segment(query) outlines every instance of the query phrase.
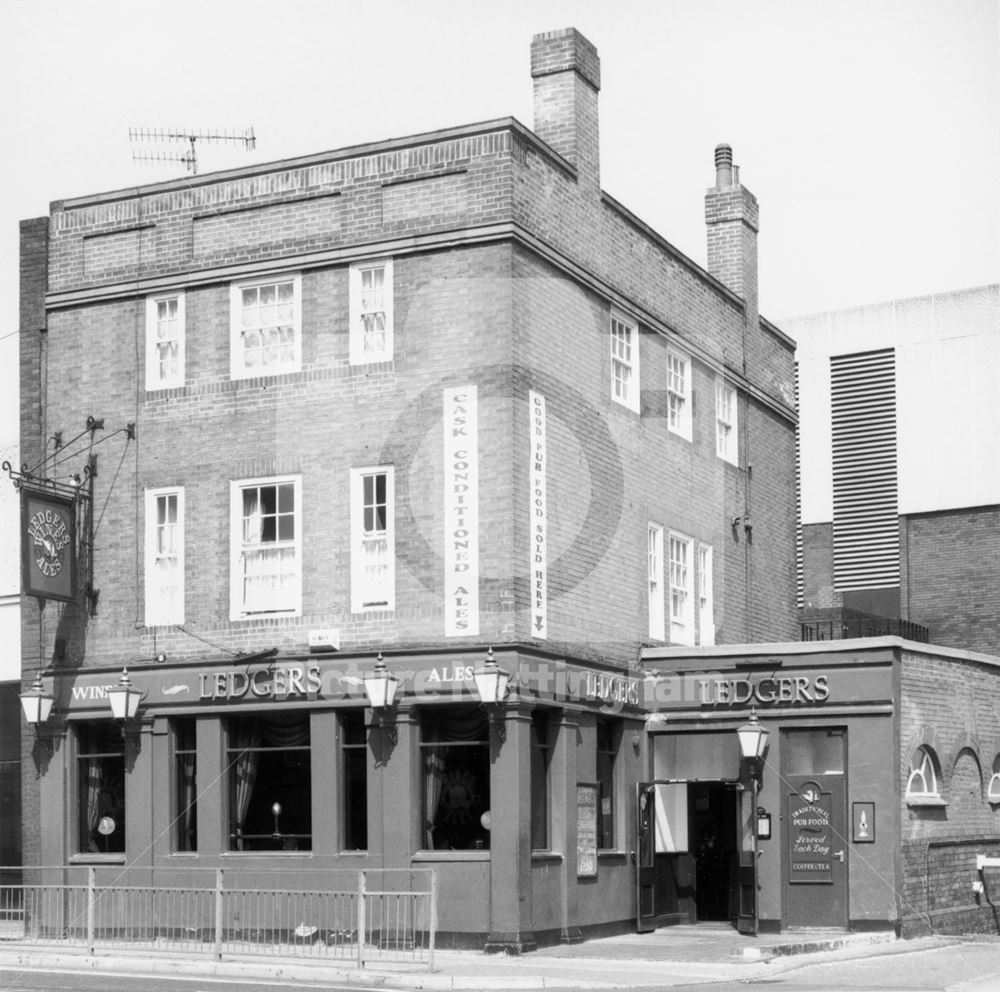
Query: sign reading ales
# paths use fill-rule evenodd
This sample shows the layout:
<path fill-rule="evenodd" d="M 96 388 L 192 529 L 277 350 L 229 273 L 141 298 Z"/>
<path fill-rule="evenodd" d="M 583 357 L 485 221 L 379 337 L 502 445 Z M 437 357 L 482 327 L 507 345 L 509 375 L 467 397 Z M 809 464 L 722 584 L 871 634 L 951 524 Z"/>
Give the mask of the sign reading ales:
<path fill-rule="evenodd" d="M 75 600 L 76 548 L 76 522 L 75 503 L 73 499 L 42 491 L 22 489 L 21 498 L 22 520 L 22 573 L 25 594 L 37 597 L 65 601 Z"/>

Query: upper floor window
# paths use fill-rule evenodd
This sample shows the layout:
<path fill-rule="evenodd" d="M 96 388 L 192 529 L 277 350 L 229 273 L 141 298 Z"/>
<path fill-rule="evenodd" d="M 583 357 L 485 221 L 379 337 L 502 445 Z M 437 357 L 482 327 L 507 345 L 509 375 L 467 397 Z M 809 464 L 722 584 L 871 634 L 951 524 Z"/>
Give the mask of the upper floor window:
<path fill-rule="evenodd" d="M 274 280 L 238 283 L 231 286 L 231 378 L 235 379 L 269 375 L 298 370 L 301 364 L 301 276 L 289 276 Z"/>
<path fill-rule="evenodd" d="M 183 386 L 185 375 L 185 302 L 183 293 L 174 293 L 161 296 L 151 296 L 146 299 L 146 389 L 151 390 Z"/>
<path fill-rule="evenodd" d="M 298 496 L 299 477 L 237 482 L 231 488 L 232 548 L 231 619 L 236 620 L 259 614 L 294 614 L 300 612 L 301 576 Z"/>
<path fill-rule="evenodd" d="M 667 370 L 668 430 L 690 441 L 692 437 L 691 390 L 691 362 L 687 355 L 670 347 L 667 352 Z"/>
<path fill-rule="evenodd" d="M 145 498 L 145 626 L 184 624 L 184 490 L 180 488 L 146 490 Z"/>
<path fill-rule="evenodd" d="M 715 637 L 713 583 L 713 556 L 712 547 L 707 545 L 698 545 L 698 585 L 699 643 L 703 645 L 715 645 Z"/>
<path fill-rule="evenodd" d="M 349 347 L 351 365 L 392 360 L 393 354 L 393 287 L 392 260 L 382 260 L 375 262 L 357 263 L 350 268 L 350 324 Z"/>
<path fill-rule="evenodd" d="M 663 527 L 649 523 L 647 555 L 649 637 L 659 640 L 665 640 L 665 623 L 664 594 Z"/>
<path fill-rule="evenodd" d="M 611 380 L 613 400 L 637 412 L 639 411 L 639 361 L 637 324 L 613 312 L 610 319 L 611 359 Z"/>
<path fill-rule="evenodd" d="M 351 479 L 352 569 L 352 613 L 368 610 L 390 610 L 394 608 L 394 584 L 393 467 L 353 470 Z"/>
<path fill-rule="evenodd" d="M 683 536 L 671 533 L 669 540 L 670 622 L 670 642 L 677 644 L 694 645 L 694 629 L 692 603 L 693 583 L 691 552 L 691 540 Z"/>
<path fill-rule="evenodd" d="M 716 438 L 717 456 L 734 465 L 738 465 L 737 401 L 736 390 L 721 379 L 716 379 Z"/>

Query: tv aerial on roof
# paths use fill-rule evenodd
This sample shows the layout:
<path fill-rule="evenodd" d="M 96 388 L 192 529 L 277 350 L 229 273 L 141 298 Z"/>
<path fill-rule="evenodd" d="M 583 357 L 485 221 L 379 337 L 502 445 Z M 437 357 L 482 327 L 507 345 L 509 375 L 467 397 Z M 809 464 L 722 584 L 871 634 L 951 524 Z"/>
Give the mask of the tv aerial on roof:
<path fill-rule="evenodd" d="M 253 127 L 240 131 L 198 131 L 178 129 L 146 128 L 135 128 L 129 127 L 129 141 L 135 143 L 165 144 L 175 142 L 186 142 L 190 148 L 182 153 L 153 150 L 132 153 L 133 162 L 144 164 L 181 163 L 194 174 L 198 173 L 197 150 L 197 142 L 225 144 L 241 144 L 249 151 L 255 150 L 256 142 Z"/>

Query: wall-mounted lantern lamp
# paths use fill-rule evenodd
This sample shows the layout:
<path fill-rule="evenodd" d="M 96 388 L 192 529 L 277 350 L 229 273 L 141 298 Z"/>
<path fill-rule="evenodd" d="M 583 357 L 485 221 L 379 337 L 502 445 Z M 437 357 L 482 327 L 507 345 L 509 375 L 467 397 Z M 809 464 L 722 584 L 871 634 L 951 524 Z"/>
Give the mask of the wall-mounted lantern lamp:
<path fill-rule="evenodd" d="M 391 714 L 400 680 L 388 670 L 381 652 L 379 652 L 373 672 L 366 674 L 363 679 L 366 696 L 375 718 L 394 744 L 396 737 L 395 726 L 391 718 Z"/>
<path fill-rule="evenodd" d="M 377 711 L 385 711 L 394 705 L 395 697 L 399 682 L 398 678 L 388 670 L 380 651 L 373 672 L 366 674 L 363 679 L 366 695 L 370 706 Z"/>
<path fill-rule="evenodd" d="M 131 741 L 137 752 L 139 748 L 138 738 L 133 739 L 128 736 L 127 729 L 128 723 L 136 717 L 140 702 L 145 693 L 133 686 L 125 665 L 117 686 L 107 690 L 107 697 L 113 719 L 120 725 L 123 739 L 127 742 Z"/>
<path fill-rule="evenodd" d="M 748 763 L 751 773 L 755 780 L 759 781 L 762 775 L 764 761 L 767 753 L 770 731 L 760 723 L 757 717 L 755 707 L 751 711 L 750 720 L 737 729 L 741 758 Z"/>
<path fill-rule="evenodd" d="M 40 737 L 38 728 L 48 721 L 55 700 L 52 695 L 44 691 L 43 684 L 40 673 L 33 682 L 30 689 L 20 694 L 20 698 L 26 723 L 31 726 L 35 735 L 36 743 L 41 747 L 51 756 L 55 748 L 51 737 Z"/>
<path fill-rule="evenodd" d="M 33 682 L 30 689 L 20 694 L 20 698 L 26 722 L 33 727 L 37 735 L 39 725 L 45 724 L 50 716 L 54 700 L 51 694 L 45 692 L 40 674 Z"/>
<path fill-rule="evenodd" d="M 505 738 L 502 710 L 508 694 L 511 675 L 497 666 L 492 647 L 489 647 L 483 667 L 473 672 L 476 691 L 481 704 L 487 709 L 489 722 L 495 726 L 501 739 Z"/>

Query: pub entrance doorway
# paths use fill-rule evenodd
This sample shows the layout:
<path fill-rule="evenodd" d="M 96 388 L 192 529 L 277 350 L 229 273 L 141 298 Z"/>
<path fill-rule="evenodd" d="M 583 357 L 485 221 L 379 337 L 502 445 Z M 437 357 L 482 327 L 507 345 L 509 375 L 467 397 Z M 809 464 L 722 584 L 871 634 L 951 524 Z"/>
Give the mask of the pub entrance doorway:
<path fill-rule="evenodd" d="M 741 850 L 746 847 L 742 812 L 744 789 L 740 782 L 729 780 L 705 781 L 660 781 L 638 784 L 637 890 L 639 909 L 637 928 L 641 933 L 662 926 L 703 922 L 726 922 L 733 925 L 746 908 L 739 905 Z"/>

